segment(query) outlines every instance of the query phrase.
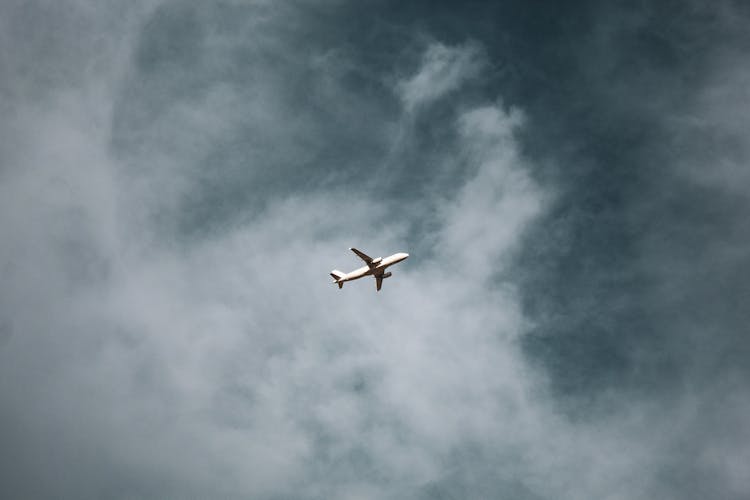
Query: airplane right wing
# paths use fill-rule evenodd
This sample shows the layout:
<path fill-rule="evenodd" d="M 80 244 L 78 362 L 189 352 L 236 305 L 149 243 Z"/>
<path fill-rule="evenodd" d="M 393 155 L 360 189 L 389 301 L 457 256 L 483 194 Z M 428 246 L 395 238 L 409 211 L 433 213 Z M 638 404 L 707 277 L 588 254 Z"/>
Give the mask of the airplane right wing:
<path fill-rule="evenodd" d="M 369 265 L 372 263 L 373 259 L 364 253 L 359 250 L 355 248 L 350 248 L 350 250 L 360 257 L 363 261 Z"/>
<path fill-rule="evenodd" d="M 376 283 L 376 287 L 377 291 L 380 291 L 381 289 L 383 279 L 383 275 L 377 275 L 376 277 L 375 275 Z"/>

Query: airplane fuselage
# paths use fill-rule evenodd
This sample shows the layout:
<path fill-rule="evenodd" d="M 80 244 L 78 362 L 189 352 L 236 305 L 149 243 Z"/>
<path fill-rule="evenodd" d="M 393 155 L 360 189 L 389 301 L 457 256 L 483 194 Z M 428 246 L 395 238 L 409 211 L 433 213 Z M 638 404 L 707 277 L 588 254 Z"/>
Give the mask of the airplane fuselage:
<path fill-rule="evenodd" d="M 350 281 L 371 275 L 375 276 L 384 274 L 387 267 L 402 261 L 409 257 L 407 253 L 397 253 L 385 258 L 377 259 L 373 260 L 374 267 L 364 266 L 345 274 L 345 276 L 339 280 L 341 281 Z M 377 264 L 374 263 L 378 260 Z"/>

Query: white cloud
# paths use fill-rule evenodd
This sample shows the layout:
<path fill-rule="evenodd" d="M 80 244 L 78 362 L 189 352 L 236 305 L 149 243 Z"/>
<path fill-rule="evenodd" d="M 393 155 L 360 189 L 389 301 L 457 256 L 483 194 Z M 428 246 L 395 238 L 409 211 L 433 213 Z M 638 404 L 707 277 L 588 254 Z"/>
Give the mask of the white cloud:
<path fill-rule="evenodd" d="M 360 265 L 346 249 L 355 244 L 376 255 L 402 250 L 410 221 L 396 218 L 380 193 L 353 183 L 339 190 L 286 192 L 255 213 L 207 238 L 166 242 L 145 214 L 188 197 L 195 173 L 183 164 L 240 121 L 238 91 L 218 85 L 155 118 L 150 142 L 129 155 L 112 153 L 111 124 L 121 62 L 109 73 L 88 76 L 109 92 L 56 93 L 44 107 L 24 100 L 14 161 L 0 186 L 0 231 L 6 244 L 0 247 L 0 314 L 13 333 L 0 343 L 0 393 L 3 397 L 2 425 L 20 454 L 17 464 L 40 480 L 41 496 L 96 497 L 233 496 L 237 497 L 402 498 L 451 475 L 448 464 L 465 448 L 479 447 L 477 466 L 491 461 L 491 482 L 521 481 L 533 494 L 550 498 L 644 498 L 650 490 L 648 459 L 652 443 L 631 438 L 640 428 L 636 414 L 614 417 L 602 425 L 572 424 L 558 416 L 534 370 L 526 365 L 516 342 L 527 324 L 513 285 L 498 280 L 518 248 L 523 231 L 546 207 L 548 194 L 531 177 L 513 134 L 524 125 L 523 114 L 492 103 L 462 112 L 448 124 L 459 140 L 441 161 L 466 165 L 471 176 L 458 178 L 455 198 L 432 207 L 439 213 L 432 256 L 413 255 L 397 267 L 379 294 L 368 280 L 347 284 L 341 292 L 327 280 L 330 268 Z M 479 77 L 485 63 L 479 46 L 430 45 L 415 75 L 398 86 L 405 118 Z M 305 155 L 306 148 L 288 144 L 299 137 L 315 143 L 315 127 L 296 123 L 286 135 L 277 114 L 293 118 L 290 105 L 264 80 L 244 122 L 253 131 L 265 131 L 263 149 L 287 158 Z M 18 492 L 34 491 L 21 474 L 10 483 Z M 251 150 L 252 168 L 262 170 L 266 156 Z M 274 65 L 259 59 L 258 68 L 272 73 Z M 134 157 L 143 168 L 129 173 Z M 326 97 L 336 98 L 327 80 Z"/>
<path fill-rule="evenodd" d="M 340 291 L 328 282 L 328 269 L 358 264 L 346 249 L 355 242 L 372 252 L 400 251 L 406 228 L 389 220 L 387 232 L 372 233 L 390 215 L 388 205 L 369 192 L 296 194 L 271 203 L 262 214 L 211 239 L 181 246 L 157 241 L 142 213 L 185 195 L 180 176 L 192 175 L 157 150 L 139 149 L 136 158 L 150 166 L 131 179 L 120 159 L 110 155 L 110 96 L 83 92 L 58 94 L 43 112 L 27 103 L 21 135 L 42 131 L 17 157 L 28 159 L 4 185 L 2 233 L 14 236 L 15 245 L 5 247 L 4 315 L 12 321 L 13 335 L 3 347 L 3 372 L 3 381 L 27 379 L 24 390 L 6 382 L 2 387 L 14 422 L 34 412 L 28 433 L 46 426 L 61 429 L 66 441 L 50 437 L 52 445 L 63 449 L 61 461 L 28 457 L 29 467 L 71 469 L 69 484 L 48 483 L 69 495 L 110 487 L 112 471 L 126 471 L 143 481 L 147 471 L 159 471 L 166 492 L 199 491 L 253 496 L 290 493 L 304 485 L 330 495 L 340 487 L 377 497 L 378 484 L 356 478 L 360 472 L 343 466 L 349 455 L 363 452 L 368 468 L 393 481 L 395 490 L 428 482 L 441 475 L 440 457 L 465 441 L 493 434 L 509 400 L 514 407 L 525 404 L 517 357 L 509 342 L 523 323 L 512 293 L 475 278 L 512 246 L 518 231 L 539 208 L 539 198 L 514 151 L 512 132 L 519 119 L 492 105 L 466 114 L 454 125 L 463 138 L 455 159 L 474 163 L 477 173 L 445 213 L 446 226 L 439 230 L 441 245 L 432 259 L 413 255 L 377 295 L 371 282 L 354 283 Z M 420 75 L 408 85 L 408 107 L 454 89 L 477 72 L 477 48 L 430 47 Z M 207 125 L 213 134 L 222 121 L 216 112 L 232 117 L 236 113 L 214 99 L 180 104 L 182 131 L 169 130 L 172 151 L 202 147 L 193 140 L 208 105 Z M 510 221 L 497 235 L 474 227 L 485 218 Z M 77 453 L 84 457 L 80 469 L 62 457 Z M 106 450 L 104 464 L 92 462 L 96 449 Z M 322 478 L 309 470 L 323 456 Z M 87 467 L 100 479 L 85 486 Z M 140 485 L 147 495 L 158 494 L 157 486 Z M 18 445 L 26 446 L 29 435 L 21 432 Z"/>

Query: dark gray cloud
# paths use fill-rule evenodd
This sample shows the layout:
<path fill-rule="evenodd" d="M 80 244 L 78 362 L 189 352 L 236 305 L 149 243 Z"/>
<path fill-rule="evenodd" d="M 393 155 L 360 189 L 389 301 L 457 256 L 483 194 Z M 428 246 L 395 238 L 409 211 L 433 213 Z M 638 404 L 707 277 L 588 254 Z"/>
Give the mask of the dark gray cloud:
<path fill-rule="evenodd" d="M 7 2 L 0 8 L 2 121 L 0 179 L 0 437 L 0 492 L 7 497 L 122 498 L 209 497 L 250 498 L 743 498 L 748 496 L 748 343 L 747 110 L 747 8 L 738 2 L 652 3 L 603 7 L 595 2 L 478 2 L 470 8 L 453 2 L 266 2 L 262 1 L 101 3 Z M 376 255 L 404 249 L 412 254 L 377 295 L 371 283 L 358 282 L 340 291 L 326 281 L 328 269 L 357 263 L 345 249 L 354 244 Z"/>

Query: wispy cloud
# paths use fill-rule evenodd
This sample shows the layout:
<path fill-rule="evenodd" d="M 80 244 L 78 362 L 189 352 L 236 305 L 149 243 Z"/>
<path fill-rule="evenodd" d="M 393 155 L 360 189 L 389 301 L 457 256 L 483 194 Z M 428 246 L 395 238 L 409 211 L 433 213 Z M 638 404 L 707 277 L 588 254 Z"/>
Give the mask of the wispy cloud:
<path fill-rule="evenodd" d="M 424 53 L 419 71 L 398 84 L 399 95 L 408 111 L 420 106 L 426 105 L 458 89 L 462 84 L 477 77 L 486 63 L 480 46 L 475 43 L 467 43 L 463 45 L 453 47 L 438 43 L 432 43 L 427 48 Z"/>

